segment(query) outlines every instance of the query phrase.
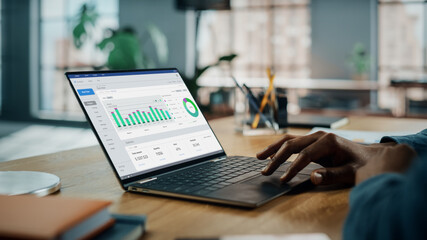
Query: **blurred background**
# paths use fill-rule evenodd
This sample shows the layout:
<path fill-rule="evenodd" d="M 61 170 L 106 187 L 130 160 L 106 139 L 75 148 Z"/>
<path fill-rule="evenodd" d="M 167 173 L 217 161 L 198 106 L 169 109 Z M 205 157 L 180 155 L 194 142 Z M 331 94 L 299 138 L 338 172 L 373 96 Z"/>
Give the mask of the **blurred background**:
<path fill-rule="evenodd" d="M 209 120 L 234 114 L 235 88 L 229 76 L 233 76 L 252 87 L 261 89 L 268 86 L 266 68 L 272 68 L 276 76 L 275 86 L 288 95 L 288 114 L 312 113 L 344 116 L 355 115 L 381 115 L 385 116 L 427 118 L 426 74 L 427 66 L 427 3 L 422 0 L 222 0 L 19 0 L 0 0 L 1 47 L 0 79 L 0 161 L 7 160 L 97 144 L 80 108 L 64 76 L 65 71 L 177 67 Z"/>

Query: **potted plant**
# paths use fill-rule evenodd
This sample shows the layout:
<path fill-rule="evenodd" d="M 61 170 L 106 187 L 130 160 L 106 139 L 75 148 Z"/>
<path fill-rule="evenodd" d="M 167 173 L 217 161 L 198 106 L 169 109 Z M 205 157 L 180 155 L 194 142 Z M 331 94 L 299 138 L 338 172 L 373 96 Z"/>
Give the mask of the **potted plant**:
<path fill-rule="evenodd" d="M 113 29 L 104 29 L 105 37 L 98 43 L 94 46 L 105 52 L 108 56 L 105 64 L 101 66 L 92 66 L 96 69 L 100 69 L 106 67 L 109 69 L 124 69 L 147 68 L 151 68 L 155 67 L 154 61 L 147 56 L 141 46 L 141 42 L 135 30 L 130 27 L 123 27 L 125 28 Z M 83 4 L 80 11 L 77 15 L 75 26 L 73 30 L 73 36 L 74 44 L 77 49 L 81 48 L 89 38 L 91 38 L 99 15 L 94 5 Z M 167 37 L 153 24 L 147 24 L 145 36 L 152 41 L 155 47 L 157 58 L 160 63 L 166 63 L 168 56 Z"/>
<path fill-rule="evenodd" d="M 369 69 L 370 65 L 370 57 L 367 53 L 365 46 L 361 43 L 356 43 L 353 48 L 350 55 L 349 63 L 352 69 L 353 74 L 352 77 L 353 80 L 367 80 L 368 78 Z"/>
<path fill-rule="evenodd" d="M 190 91 L 196 99 L 197 93 L 198 88 L 199 90 L 199 86 L 197 83 L 197 79 L 205 72 L 210 68 L 213 67 L 218 66 L 222 63 L 226 63 L 230 64 L 237 55 L 233 53 L 233 54 L 226 55 L 219 57 L 217 61 L 215 63 L 199 68 L 201 67 L 196 67 L 195 72 L 195 74 L 191 77 L 183 76 L 184 80 Z"/>

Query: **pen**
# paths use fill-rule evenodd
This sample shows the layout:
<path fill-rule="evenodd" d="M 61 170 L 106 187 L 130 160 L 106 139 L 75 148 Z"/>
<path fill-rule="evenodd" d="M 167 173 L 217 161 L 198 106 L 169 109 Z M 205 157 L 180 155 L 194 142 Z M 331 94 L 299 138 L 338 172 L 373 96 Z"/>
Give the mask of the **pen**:
<path fill-rule="evenodd" d="M 250 88 L 245 84 L 242 85 L 243 87 L 247 92 L 252 99 L 254 99 L 255 102 L 256 100 L 256 98 Z"/>
<path fill-rule="evenodd" d="M 272 100 L 271 95 L 272 97 L 274 93 L 274 84 L 273 86 L 275 75 L 273 74 L 271 74 L 271 69 L 269 68 L 268 67 L 267 71 L 270 84 L 261 102 L 261 106 L 260 107 L 259 112 L 262 112 L 264 109 L 269 100 L 268 99 L 270 98 Z M 260 116 L 259 114 L 256 114 L 254 119 L 252 123 L 252 128 L 257 128 L 258 124 L 259 124 Z M 274 112 L 275 110 L 275 105 L 273 105 L 273 101 L 272 101 L 271 102 L 271 106 L 273 109 Z"/>
<path fill-rule="evenodd" d="M 235 77 L 233 76 L 231 76 L 231 77 L 235 83 L 235 84 L 240 90 L 248 99 L 249 103 L 252 108 L 256 109 L 260 117 L 265 123 L 269 128 L 273 128 L 273 126 L 270 120 L 261 112 L 260 111 L 258 106 L 254 98 L 253 93 L 251 98 L 249 91 L 248 91 L 247 95 L 244 90 L 238 83 Z M 247 86 L 246 87 L 247 89 Z"/>
<path fill-rule="evenodd" d="M 260 117 L 259 114 L 259 112 L 262 112 L 264 108 L 265 107 L 259 107 L 256 115 L 251 125 L 251 127 L 255 129 L 258 126 Z M 257 99 L 250 88 L 245 84 L 243 84 L 243 88 L 247 91 L 248 97 L 253 99 L 254 102 L 257 103 Z M 257 106 L 258 108 L 258 103 Z"/>

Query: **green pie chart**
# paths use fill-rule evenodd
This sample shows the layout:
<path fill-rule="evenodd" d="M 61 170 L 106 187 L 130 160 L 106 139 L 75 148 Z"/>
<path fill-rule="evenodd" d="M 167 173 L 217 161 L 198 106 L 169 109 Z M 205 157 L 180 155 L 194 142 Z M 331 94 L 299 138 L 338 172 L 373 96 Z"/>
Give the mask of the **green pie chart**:
<path fill-rule="evenodd" d="M 199 114 L 199 110 L 198 110 L 196 105 L 193 101 L 188 98 L 184 98 L 183 101 L 183 103 L 184 107 L 189 114 L 193 117 L 197 117 Z"/>

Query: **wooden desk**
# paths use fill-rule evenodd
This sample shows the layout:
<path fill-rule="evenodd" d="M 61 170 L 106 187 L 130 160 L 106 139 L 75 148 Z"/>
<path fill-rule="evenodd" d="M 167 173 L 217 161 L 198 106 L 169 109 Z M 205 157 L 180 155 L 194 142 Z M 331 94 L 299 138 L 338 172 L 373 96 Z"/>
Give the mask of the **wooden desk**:
<path fill-rule="evenodd" d="M 112 212 L 128 214 L 148 214 L 148 230 L 143 239 L 173 239 L 177 237 L 204 237 L 231 234 L 277 234 L 311 232 L 323 232 L 327 234 L 333 239 L 340 239 L 342 226 L 348 210 L 348 199 L 349 189 L 315 188 L 302 193 L 283 196 L 257 209 L 249 210 L 189 201 L 165 198 L 124 192 L 119 185 L 99 146 L 90 147 L 12 161 L 0 163 L 0 170 L 22 170 L 45 171 L 58 175 L 61 179 L 63 185 L 58 195 L 70 197 L 106 199 L 113 201 L 111 208 Z M 212 121 L 211 124 L 227 153 L 231 155 L 246 155 L 251 156 L 281 136 L 274 136 L 243 137 L 233 132 L 233 118 L 227 118 Z M 418 131 L 426 127 L 426 121 L 417 119 L 396 119 L 373 117 L 350 117 L 350 124 L 343 129 L 386 131 Z M 306 134 L 309 129 L 290 129 L 291 134 Z"/>

